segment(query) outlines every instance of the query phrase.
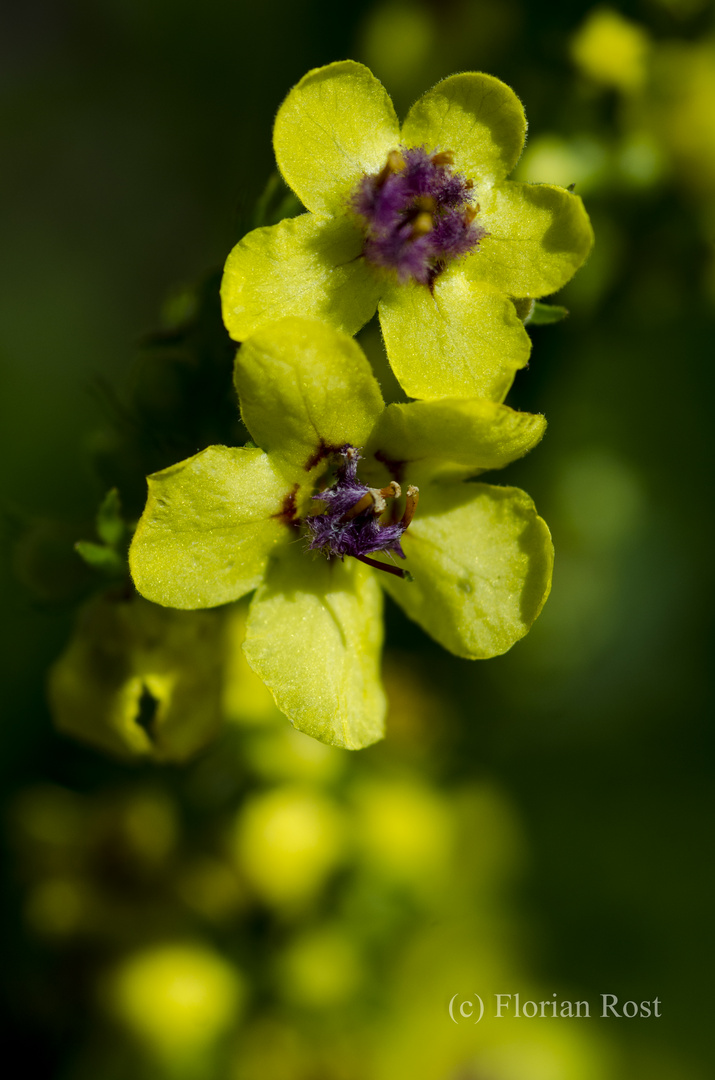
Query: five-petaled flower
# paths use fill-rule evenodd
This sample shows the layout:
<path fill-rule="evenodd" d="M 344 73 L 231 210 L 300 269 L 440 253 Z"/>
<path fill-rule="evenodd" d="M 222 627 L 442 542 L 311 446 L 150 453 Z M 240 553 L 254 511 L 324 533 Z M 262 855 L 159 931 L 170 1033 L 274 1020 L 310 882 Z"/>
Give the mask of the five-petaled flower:
<path fill-rule="evenodd" d="M 212 447 L 149 478 L 149 498 L 130 550 L 130 567 L 139 592 L 160 605 L 186 609 L 210 607 L 233 601 L 253 590 L 244 649 L 250 664 L 271 690 L 278 705 L 297 727 L 324 741 L 354 750 L 381 737 L 386 703 L 378 672 L 382 635 L 380 586 L 436 640 L 459 657 L 484 658 L 502 653 L 528 631 L 551 587 L 552 546 L 548 530 L 523 491 L 466 481 L 485 470 L 499 468 L 530 450 L 542 438 L 545 420 L 484 399 L 446 399 L 386 405 L 368 362 L 356 342 L 322 322 L 289 317 L 254 333 L 240 349 L 234 375 L 243 419 L 258 447 Z M 406 580 L 394 556 L 403 554 L 413 580 Z"/>
<path fill-rule="evenodd" d="M 561 187 L 512 182 L 505 179 L 518 160 L 525 140 L 526 122 L 521 102 L 503 82 L 487 74 L 463 73 L 446 78 L 415 103 L 401 129 L 391 102 L 379 81 L 361 64 L 344 60 L 309 72 L 290 92 L 278 111 L 274 132 L 275 155 L 283 177 L 310 212 L 252 231 L 234 248 L 227 261 L 222 288 L 224 320 L 232 337 L 241 342 L 261 326 L 289 314 L 319 318 L 352 335 L 378 310 L 389 359 L 406 393 L 414 398 L 483 397 L 502 402 L 517 370 L 529 359 L 530 341 L 511 300 L 544 297 L 564 285 L 586 258 L 592 244 L 592 230 L 580 199 Z"/>

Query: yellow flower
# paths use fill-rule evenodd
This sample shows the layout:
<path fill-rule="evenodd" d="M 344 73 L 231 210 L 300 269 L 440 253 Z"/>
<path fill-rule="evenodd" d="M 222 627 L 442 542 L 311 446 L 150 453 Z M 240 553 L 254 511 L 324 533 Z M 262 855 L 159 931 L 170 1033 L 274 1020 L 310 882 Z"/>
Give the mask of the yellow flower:
<path fill-rule="evenodd" d="M 580 199 L 562 188 L 506 181 L 521 153 L 527 128 L 523 109 L 514 92 L 493 76 L 477 73 L 456 74 L 439 83 L 412 107 L 401 129 L 386 90 L 365 66 L 346 60 L 309 72 L 291 91 L 278 112 L 274 133 L 275 156 L 284 178 L 309 212 L 248 234 L 228 256 L 222 287 L 224 320 L 232 337 L 240 342 L 267 323 L 291 314 L 323 320 L 352 335 L 378 310 L 389 359 L 405 391 L 414 398 L 452 396 L 504 399 L 516 372 L 528 359 L 531 344 L 511 299 L 539 298 L 561 288 L 583 262 L 592 245 L 592 230 Z"/>

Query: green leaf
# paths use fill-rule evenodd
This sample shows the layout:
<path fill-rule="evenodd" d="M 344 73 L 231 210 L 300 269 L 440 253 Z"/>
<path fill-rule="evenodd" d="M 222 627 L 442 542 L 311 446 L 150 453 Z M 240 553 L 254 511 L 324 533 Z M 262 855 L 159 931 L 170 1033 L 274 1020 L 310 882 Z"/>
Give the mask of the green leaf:
<path fill-rule="evenodd" d="M 311 214 L 303 214 L 273 226 L 254 230 L 246 235 L 230 254 L 226 263 L 221 289 L 223 318 L 230 335 L 240 342 L 262 326 L 288 315 L 292 315 L 323 320 L 353 336 L 374 314 L 380 291 L 379 278 L 360 256 L 363 239 L 355 224 L 346 219 L 318 218 Z"/>
<path fill-rule="evenodd" d="M 378 459 L 404 462 L 405 472 L 410 481 L 464 479 L 486 470 L 501 468 L 528 452 L 542 439 L 546 426 L 544 416 L 518 412 L 507 407 L 484 399 L 447 399 L 389 405 L 382 414 L 367 446 L 366 454 L 378 454 Z"/>
<path fill-rule="evenodd" d="M 454 169 L 473 180 L 477 189 L 477 199 L 481 198 L 483 184 L 504 178 L 517 162 L 523 148 L 526 131 L 526 121 L 522 105 L 513 91 L 496 77 L 481 73 L 462 73 L 444 79 L 415 103 L 408 114 L 402 130 L 403 141 L 410 146 L 424 146 L 430 151 L 437 149 L 454 153 Z"/>
<path fill-rule="evenodd" d="M 391 100 L 381 84 L 366 67 L 353 61 L 340 61 L 310 71 L 290 92 L 280 107 L 276 118 L 273 141 L 277 163 L 285 180 L 308 209 L 320 213 L 343 211 L 345 197 L 364 173 L 378 172 L 384 167 L 388 152 L 399 144 L 399 125 Z"/>
<path fill-rule="evenodd" d="M 526 325 L 547 325 L 557 323 L 567 317 L 569 313 L 568 309 L 562 306 L 545 304 L 537 301 L 534 304 L 531 315 L 526 320 Z"/>
<path fill-rule="evenodd" d="M 287 318 L 260 330 L 245 342 L 236 358 L 235 383 L 240 400 L 243 420 L 253 437 L 288 474 L 303 482 L 312 468 L 325 465 L 325 450 L 346 445 L 363 446 L 384 406 L 383 399 L 369 363 L 355 341 L 325 324 L 305 319 Z"/>
<path fill-rule="evenodd" d="M 79 540 L 75 544 L 75 549 L 87 565 L 110 577 L 119 577 L 127 573 L 126 559 L 113 548 L 88 541 Z"/>
<path fill-rule="evenodd" d="M 382 641 L 382 600 L 373 570 L 353 559 L 329 561 L 321 556 L 311 557 L 294 547 L 272 562 L 263 585 L 257 592 L 251 604 L 244 648 L 249 664 L 272 691 L 277 704 L 298 729 L 323 742 L 349 749 L 360 749 L 383 737 L 386 702 L 380 679 L 379 664 Z"/>
<path fill-rule="evenodd" d="M 221 723 L 220 699 L 222 657 L 222 624 L 215 614 L 177 612 L 154 606 L 135 596 L 131 600 L 119 599 L 109 593 L 93 600 L 81 610 L 75 631 L 66 649 L 50 670 L 48 689 L 54 723 L 63 732 L 120 757 L 148 757 L 160 761 L 184 761 L 216 735 Z"/>
<path fill-rule="evenodd" d="M 107 493 L 99 507 L 96 522 L 97 534 L 103 542 L 111 547 L 116 547 L 120 545 L 126 536 L 127 529 L 122 516 L 120 499 L 118 490 L 114 488 Z"/>
<path fill-rule="evenodd" d="M 517 370 L 527 363 L 532 343 L 510 300 L 491 285 L 469 281 L 461 265 L 438 278 L 432 291 L 414 282 L 390 287 L 379 304 L 380 319 L 389 360 L 396 376 L 407 394 L 415 398 L 482 397 L 500 401 L 506 396 Z"/>
<path fill-rule="evenodd" d="M 156 603 L 182 609 L 213 607 L 236 599 L 255 588 L 262 579 L 270 554 L 279 543 L 288 544 L 293 538 L 286 516 L 292 495 L 289 483 L 275 472 L 262 451 L 215 446 L 148 478 L 148 500 L 130 549 L 130 570 L 139 593 Z"/>
<path fill-rule="evenodd" d="M 553 549 L 548 528 L 538 515 L 530 498 L 521 490 L 478 484 L 464 484 L 441 487 L 432 486 L 422 491 L 417 514 L 401 541 L 414 582 L 407 585 L 384 574 L 381 584 L 411 618 L 450 652 L 469 659 L 489 658 L 504 653 L 529 630 L 547 598 L 551 583 Z"/>
<path fill-rule="evenodd" d="M 487 282 L 511 296 L 520 297 L 540 297 L 557 291 L 569 280 L 586 259 L 593 245 L 593 232 L 581 199 L 562 188 L 545 184 L 528 184 L 505 182 L 479 195 L 480 206 L 479 221 L 488 231 L 489 235 L 483 238 L 478 251 L 464 261 L 464 272 L 471 280 Z"/>

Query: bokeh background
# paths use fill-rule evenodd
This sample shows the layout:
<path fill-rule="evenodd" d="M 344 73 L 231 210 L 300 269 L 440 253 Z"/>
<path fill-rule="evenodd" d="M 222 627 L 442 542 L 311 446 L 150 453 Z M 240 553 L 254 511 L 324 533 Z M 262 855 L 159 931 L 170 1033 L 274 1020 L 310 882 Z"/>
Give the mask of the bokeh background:
<path fill-rule="evenodd" d="M 715 228 L 715 29 L 709 0 L 640 0 L 603 7 L 577 1 L 557 7 L 524 0 L 402 0 L 249 4 L 243 0 L 29 0 L 8 5 L 0 38 L 2 123 L 1 418 L 4 535 L 2 620 L 3 946 L 4 1033 L 28 1075 L 76 1080 L 254 1080 L 699 1080 L 712 1075 L 712 777 L 707 664 L 711 652 L 713 536 L 711 437 Z M 125 763 L 55 732 L 46 702 L 47 672 L 70 640 L 78 610 L 103 588 L 72 550 L 75 539 L 92 539 L 97 502 L 116 482 L 130 518 L 141 510 L 143 471 L 231 436 L 230 355 L 215 307 L 216 272 L 248 226 L 272 170 L 271 121 L 285 92 L 308 68 L 348 56 L 369 63 L 402 111 L 431 84 L 455 70 L 486 70 L 509 82 L 525 103 L 531 134 L 517 177 L 576 186 L 592 216 L 598 242 L 589 263 L 559 296 L 571 316 L 558 326 L 534 328 L 531 367 L 518 375 L 509 403 L 548 415 L 545 443 L 502 478 L 529 491 L 552 528 L 557 555 L 553 594 L 530 636 L 502 658 L 476 665 L 447 656 L 390 607 L 385 672 L 391 704 L 387 740 L 357 755 L 331 750 L 293 732 L 240 660 L 242 609 L 228 611 L 220 626 L 223 686 L 200 650 L 190 650 L 199 690 L 225 722 L 216 741 L 186 764 Z M 519 992 L 523 999 L 589 1000 L 596 1014 L 601 994 L 662 1003 L 660 1019 L 484 1019 L 480 1025 L 450 1022 L 448 1000 Z M 140 653 L 153 631 L 140 612 L 125 639 Z M 368 326 L 362 341 L 379 364 L 379 336 Z M 84 634 L 107 617 L 96 599 Z"/>

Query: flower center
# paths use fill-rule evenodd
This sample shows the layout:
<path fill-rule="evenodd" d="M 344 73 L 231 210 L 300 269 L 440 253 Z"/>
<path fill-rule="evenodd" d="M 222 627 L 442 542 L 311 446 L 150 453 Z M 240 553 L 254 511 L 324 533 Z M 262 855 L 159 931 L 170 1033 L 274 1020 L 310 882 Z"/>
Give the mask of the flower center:
<path fill-rule="evenodd" d="M 473 202 L 473 182 L 453 170 L 453 154 L 447 151 L 428 154 L 424 147 L 391 150 L 380 173 L 363 176 L 350 198 L 350 207 L 361 220 L 365 233 L 363 256 L 374 265 L 393 269 L 402 283 L 412 279 L 431 288 L 436 278 L 452 260 L 475 251 L 481 239 L 488 234 L 475 220 L 480 207 Z"/>
<path fill-rule="evenodd" d="M 342 559 L 347 555 L 399 577 L 408 577 L 406 570 L 369 558 L 370 553 L 384 551 L 406 558 L 400 544 L 401 536 L 409 526 L 417 505 L 419 493 L 416 487 L 411 486 L 407 488 L 405 509 L 401 519 L 382 522 L 380 518 L 387 508 L 387 500 L 400 498 L 401 487 L 395 480 L 383 489 L 371 488 L 361 483 L 357 476 L 357 464 L 360 459 L 359 451 L 348 444 L 338 451 L 342 461 L 337 470 L 337 479 L 332 486 L 312 497 L 327 504 L 323 513 L 306 517 L 305 522 L 310 535 L 309 549 L 319 549 L 329 558 L 335 555 Z"/>

